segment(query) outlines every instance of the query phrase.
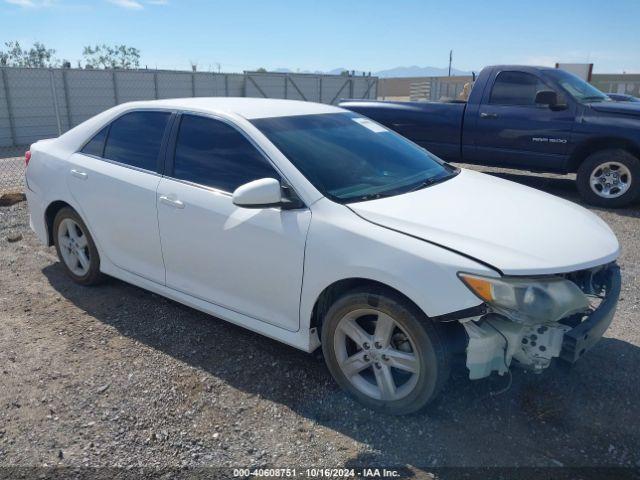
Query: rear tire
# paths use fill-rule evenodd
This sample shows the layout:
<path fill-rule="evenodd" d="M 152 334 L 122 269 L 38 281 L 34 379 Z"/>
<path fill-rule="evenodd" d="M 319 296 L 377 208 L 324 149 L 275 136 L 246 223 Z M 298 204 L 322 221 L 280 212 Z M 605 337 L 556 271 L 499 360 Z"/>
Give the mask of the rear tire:
<path fill-rule="evenodd" d="M 322 347 L 326 363 L 336 382 L 349 394 L 367 407 L 389 414 L 398 415 L 413 413 L 421 409 L 435 398 L 448 378 L 450 369 L 449 355 L 442 332 L 428 318 L 412 304 L 397 294 L 381 290 L 373 291 L 369 288 L 354 290 L 345 294 L 334 303 L 326 314 L 322 328 Z"/>
<path fill-rule="evenodd" d="M 597 206 L 615 208 L 627 206 L 637 200 L 640 196 L 640 160 L 634 155 L 623 149 L 608 149 L 593 153 L 584 160 L 578 169 L 577 176 L 577 185 L 580 195 L 587 203 Z"/>
<path fill-rule="evenodd" d="M 100 283 L 104 278 L 100 270 L 100 258 L 96 247 L 87 227 L 75 210 L 66 206 L 56 214 L 53 224 L 53 235 L 57 254 L 68 276 L 76 283 L 87 286 Z"/>

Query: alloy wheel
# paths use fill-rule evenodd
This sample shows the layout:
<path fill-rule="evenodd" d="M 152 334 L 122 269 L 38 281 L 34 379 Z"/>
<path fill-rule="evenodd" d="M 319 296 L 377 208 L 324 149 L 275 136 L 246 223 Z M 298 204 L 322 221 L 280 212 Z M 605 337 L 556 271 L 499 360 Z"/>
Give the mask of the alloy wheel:
<path fill-rule="evenodd" d="M 390 316 L 378 310 L 366 308 L 354 310 L 345 315 L 339 322 L 334 337 L 334 347 L 338 364 L 343 373 L 357 390 L 374 399 L 385 401 L 394 401 L 405 397 L 411 393 L 418 381 L 420 370 L 420 363 L 415 343 L 400 325 Z"/>
<path fill-rule="evenodd" d="M 620 162 L 607 162 L 597 166 L 591 173 L 589 183 L 594 193 L 603 198 L 611 199 L 619 197 L 623 195 L 629 190 L 632 180 L 631 172 L 628 167 L 621 163 Z"/>
<path fill-rule="evenodd" d="M 79 224 L 70 218 L 66 218 L 61 221 L 58 230 L 58 243 L 61 254 L 66 265 L 74 275 L 81 277 L 85 276 L 89 271 L 91 262 L 90 259 L 90 253 L 87 236 Z"/>

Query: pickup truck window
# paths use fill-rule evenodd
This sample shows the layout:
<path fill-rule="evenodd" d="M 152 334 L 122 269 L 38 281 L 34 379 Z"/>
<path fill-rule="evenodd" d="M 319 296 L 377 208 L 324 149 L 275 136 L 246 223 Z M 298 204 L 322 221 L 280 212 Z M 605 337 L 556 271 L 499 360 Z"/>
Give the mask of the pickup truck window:
<path fill-rule="evenodd" d="M 576 76 L 570 73 L 560 69 L 550 70 L 545 70 L 545 74 L 553 78 L 577 101 L 583 103 L 588 103 L 610 101 L 611 99 L 605 94 L 593 86 Z"/>
<path fill-rule="evenodd" d="M 491 92 L 490 99 L 490 104 L 505 105 L 534 106 L 536 93 L 539 91 L 549 89 L 537 76 L 528 73 L 513 71 L 503 71 L 498 74 L 495 81 Z"/>
<path fill-rule="evenodd" d="M 401 136 L 359 115 L 351 113 L 333 113 L 257 119 L 252 122 L 295 166 L 324 195 L 340 203 L 363 201 L 406 193 L 447 179 L 456 174 L 458 170 L 445 164 L 425 150 Z"/>

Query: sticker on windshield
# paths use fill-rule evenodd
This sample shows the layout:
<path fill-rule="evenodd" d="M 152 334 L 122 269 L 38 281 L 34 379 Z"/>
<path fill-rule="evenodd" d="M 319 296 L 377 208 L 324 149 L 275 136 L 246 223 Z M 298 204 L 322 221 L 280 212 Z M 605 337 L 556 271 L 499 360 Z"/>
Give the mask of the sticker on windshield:
<path fill-rule="evenodd" d="M 364 118 L 353 118 L 353 121 L 363 126 L 376 133 L 382 133 L 390 131 L 382 126 L 368 119 Z"/>

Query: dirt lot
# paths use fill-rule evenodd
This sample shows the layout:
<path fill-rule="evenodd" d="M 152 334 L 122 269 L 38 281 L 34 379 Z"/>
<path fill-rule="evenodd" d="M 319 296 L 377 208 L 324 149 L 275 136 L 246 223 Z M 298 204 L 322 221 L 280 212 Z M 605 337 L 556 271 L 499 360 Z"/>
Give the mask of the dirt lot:
<path fill-rule="evenodd" d="M 490 394 L 505 386 L 506 378 L 497 377 L 471 383 L 460 368 L 437 403 L 422 414 L 399 418 L 376 415 L 350 400 L 335 386 L 321 360 L 114 279 L 95 289 L 76 286 L 66 278 L 53 249 L 39 246 L 29 229 L 26 203 L 0 208 L 0 465 L 183 466 L 217 465 L 236 466 L 305 466 L 408 465 L 419 469 L 446 466 L 640 466 L 640 319 L 640 208 L 613 211 L 595 210 L 614 229 L 623 247 L 621 263 L 624 285 L 617 315 L 605 338 L 571 370 L 554 366 L 541 376 L 514 371 L 512 388 L 498 397 Z M 565 178 L 502 173 L 505 177 L 577 201 L 574 184 Z"/>
<path fill-rule="evenodd" d="M 0 147 L 0 193 L 7 191 L 12 191 L 23 186 L 24 170 L 25 160 L 24 162 L 24 157 L 6 157 L 7 153 L 15 154 L 17 153 L 13 151 L 7 152 L 7 149 Z"/>

